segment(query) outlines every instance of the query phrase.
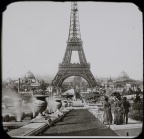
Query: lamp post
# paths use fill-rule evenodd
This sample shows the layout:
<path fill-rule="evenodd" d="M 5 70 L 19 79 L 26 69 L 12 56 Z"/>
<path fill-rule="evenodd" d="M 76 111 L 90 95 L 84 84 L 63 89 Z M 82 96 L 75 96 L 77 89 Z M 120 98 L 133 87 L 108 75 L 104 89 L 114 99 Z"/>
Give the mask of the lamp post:
<path fill-rule="evenodd" d="M 60 90 L 58 86 L 56 87 L 57 89 L 56 88 L 57 92 L 58 100 L 60 98 L 60 94 L 59 90 Z"/>
<path fill-rule="evenodd" d="M 52 86 L 49 86 L 48 89 L 49 93 L 50 91 L 50 96 L 52 96 L 52 88 L 53 90 Z"/>
<path fill-rule="evenodd" d="M 53 96 L 53 92 L 52 94 L 53 91 L 53 87 L 51 86 L 50 86 L 51 96 Z"/>
<path fill-rule="evenodd" d="M 60 96 L 61 94 L 62 89 L 60 87 Z"/>
<path fill-rule="evenodd" d="M 92 87 L 91 90 L 93 96 L 93 100 L 94 100 L 94 96 L 93 89 Z"/>

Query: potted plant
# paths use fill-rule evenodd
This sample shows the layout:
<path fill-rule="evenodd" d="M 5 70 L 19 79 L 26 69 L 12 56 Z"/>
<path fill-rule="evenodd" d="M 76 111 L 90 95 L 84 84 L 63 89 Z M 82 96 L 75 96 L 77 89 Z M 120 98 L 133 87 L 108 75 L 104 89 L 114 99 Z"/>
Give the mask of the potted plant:
<path fill-rule="evenodd" d="M 59 110 L 60 110 L 60 109 L 62 105 L 62 103 L 60 99 L 55 99 L 56 105 L 56 109 Z"/>

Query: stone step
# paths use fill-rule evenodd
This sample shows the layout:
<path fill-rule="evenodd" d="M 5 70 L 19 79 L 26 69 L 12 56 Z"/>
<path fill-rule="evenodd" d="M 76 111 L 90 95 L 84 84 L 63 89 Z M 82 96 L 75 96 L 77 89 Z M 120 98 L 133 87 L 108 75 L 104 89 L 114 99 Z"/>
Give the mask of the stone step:
<path fill-rule="evenodd" d="M 3 122 L 3 127 L 9 127 L 14 126 L 12 127 L 16 126 L 14 127 L 20 127 L 28 124 L 28 122 Z"/>

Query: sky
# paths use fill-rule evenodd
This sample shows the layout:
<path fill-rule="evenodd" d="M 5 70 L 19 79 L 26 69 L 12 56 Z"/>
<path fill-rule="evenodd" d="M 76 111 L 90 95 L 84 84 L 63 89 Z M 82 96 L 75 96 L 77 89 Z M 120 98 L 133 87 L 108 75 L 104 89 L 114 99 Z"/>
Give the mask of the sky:
<path fill-rule="evenodd" d="M 58 71 L 58 64 L 62 62 L 67 44 L 67 42 L 69 31 L 70 20 L 71 2 L 16 2 L 7 6 L 7 8 L 3 14 L 2 39 L 2 79 L 13 78 L 18 78 L 25 75 L 29 70 L 35 75 L 50 75 L 55 76 Z M 80 29 L 84 52 L 87 60 L 91 65 L 91 71 L 95 77 L 118 77 L 121 72 L 124 71 L 128 74 L 130 78 L 142 80 L 143 76 L 143 46 L 142 23 L 142 13 L 134 3 L 101 2 L 78 2 L 79 15 Z M 75 52 L 72 56 L 72 62 L 77 62 L 78 57 Z"/>

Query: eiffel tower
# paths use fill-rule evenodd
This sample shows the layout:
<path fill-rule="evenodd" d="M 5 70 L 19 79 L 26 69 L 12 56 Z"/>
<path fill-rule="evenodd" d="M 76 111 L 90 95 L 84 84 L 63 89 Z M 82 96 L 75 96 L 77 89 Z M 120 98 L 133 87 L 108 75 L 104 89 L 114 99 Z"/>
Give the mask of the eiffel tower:
<path fill-rule="evenodd" d="M 91 87 L 95 87 L 97 84 L 95 79 L 93 75 L 90 70 L 90 64 L 88 63 L 87 62 L 82 45 L 83 43 L 81 39 L 80 28 L 78 13 L 78 7 L 77 2 L 71 2 L 71 8 L 70 23 L 69 34 L 67 43 L 67 47 L 65 53 L 62 63 L 59 64 L 59 69 L 57 73 L 52 82 L 52 85 L 55 86 L 60 87 L 65 79 L 71 76 L 78 76 L 83 77 L 88 83 L 90 88 Z M 80 63 L 71 63 L 71 59 L 72 51 L 76 51 L 78 52 L 79 60 Z"/>

